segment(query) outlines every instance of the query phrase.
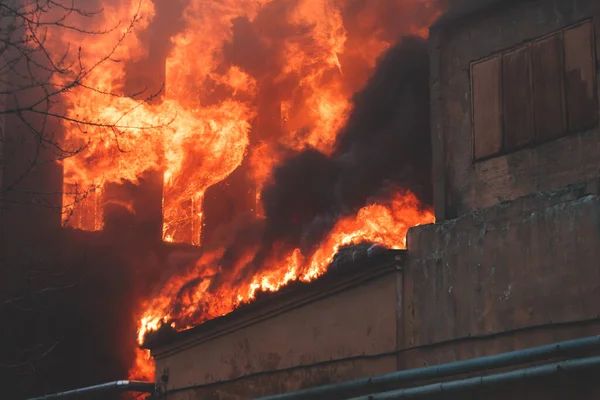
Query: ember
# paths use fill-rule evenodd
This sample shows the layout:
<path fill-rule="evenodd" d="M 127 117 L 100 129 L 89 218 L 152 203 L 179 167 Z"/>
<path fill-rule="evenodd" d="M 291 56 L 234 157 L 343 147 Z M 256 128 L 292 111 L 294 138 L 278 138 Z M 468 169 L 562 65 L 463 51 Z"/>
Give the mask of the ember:
<path fill-rule="evenodd" d="M 151 170 L 163 176 L 162 205 L 162 240 L 203 246 L 202 257 L 184 273 L 172 276 L 140 306 L 138 340 L 141 345 L 146 334 L 165 325 L 179 331 L 223 315 L 254 299 L 259 291 L 275 292 L 292 281 L 311 281 L 325 273 L 341 247 L 369 243 L 396 249 L 404 248 L 407 229 L 434 220 L 426 205 L 430 203 L 427 55 L 423 41 L 430 23 L 441 13 L 433 0 L 341 0 L 229 0 L 225 1 L 189 0 L 182 9 L 180 31 L 174 34 L 164 62 L 164 90 L 143 103 L 128 93 L 126 68 L 119 62 L 101 63 L 87 79 L 97 90 L 84 96 L 75 88 L 66 95 L 67 116 L 86 116 L 93 124 L 85 129 L 65 123 L 67 147 L 84 150 L 64 161 L 65 215 L 63 224 L 85 230 L 103 230 L 103 195 L 110 184 L 126 182 L 138 184 L 144 174 Z M 118 36 L 126 30 L 117 21 L 136 20 L 112 57 L 133 63 L 148 56 L 143 37 L 154 29 L 155 5 L 149 0 L 133 0 L 104 5 L 97 29 Z M 154 374 L 147 354 L 140 350 L 131 372 L 132 378 L 149 378 Z M 114 42 L 103 36 L 88 43 L 81 62 L 92 65 L 98 62 L 93 55 Z M 226 187 L 235 211 L 226 211 L 227 219 L 211 223 L 211 206 L 221 205 Z M 77 30 L 52 40 L 56 48 L 79 41 Z M 379 56 L 388 51 L 365 89 L 352 100 L 352 94 L 365 86 Z M 393 47 L 399 36 L 416 36 Z M 387 83 L 380 82 L 385 76 L 395 76 Z"/>

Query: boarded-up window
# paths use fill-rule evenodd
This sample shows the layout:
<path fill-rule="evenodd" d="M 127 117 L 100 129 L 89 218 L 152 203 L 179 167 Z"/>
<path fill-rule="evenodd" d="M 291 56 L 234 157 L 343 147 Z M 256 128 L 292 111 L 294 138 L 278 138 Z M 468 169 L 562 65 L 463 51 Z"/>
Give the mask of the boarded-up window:
<path fill-rule="evenodd" d="M 591 20 L 559 31 L 483 61 L 474 62 L 471 69 L 472 81 L 473 151 L 476 161 L 587 129 L 597 124 L 597 106 L 594 46 L 594 27 Z"/>

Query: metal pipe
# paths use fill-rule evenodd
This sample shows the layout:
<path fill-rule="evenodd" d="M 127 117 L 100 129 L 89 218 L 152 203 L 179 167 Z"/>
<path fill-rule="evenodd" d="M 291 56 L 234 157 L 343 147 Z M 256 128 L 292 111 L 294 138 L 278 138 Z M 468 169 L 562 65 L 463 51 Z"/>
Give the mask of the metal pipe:
<path fill-rule="evenodd" d="M 579 359 L 575 359 L 516 370 L 512 371 L 493 374 L 485 376 L 468 378 L 464 379 L 396 390 L 353 398 L 352 400 L 386 400 L 412 398 L 420 398 L 426 396 L 457 393 L 466 390 L 492 385 L 511 383 L 515 381 L 533 378 L 545 377 L 556 374 L 563 371 L 573 372 L 596 367 L 600 367 L 600 356 L 595 356 Z"/>
<path fill-rule="evenodd" d="M 441 378 L 486 370 L 513 366 L 535 361 L 568 356 L 572 356 L 595 350 L 600 350 L 600 336 L 582 338 L 566 341 L 515 351 L 420 368 L 394 372 L 383 375 L 340 383 L 321 386 L 289 393 L 285 393 L 261 398 L 260 400 L 275 400 L 326 399 L 330 400 L 339 399 L 345 399 L 354 396 L 387 391 L 395 389 L 405 383 L 423 380 Z"/>
<path fill-rule="evenodd" d="M 92 386 L 76 389 L 58 393 L 27 399 L 30 400 L 40 400 L 66 398 L 77 396 L 81 396 L 100 393 L 113 392 L 127 392 L 154 393 L 155 389 L 155 383 L 151 382 L 120 380 Z"/>

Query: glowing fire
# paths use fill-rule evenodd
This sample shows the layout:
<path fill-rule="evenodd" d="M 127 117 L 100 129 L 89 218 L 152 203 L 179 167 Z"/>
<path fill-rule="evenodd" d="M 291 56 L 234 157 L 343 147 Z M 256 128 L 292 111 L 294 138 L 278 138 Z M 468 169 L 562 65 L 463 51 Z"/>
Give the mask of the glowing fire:
<path fill-rule="evenodd" d="M 159 295 L 145 305 L 145 312 L 141 318 L 138 333 L 138 342 L 142 344 L 147 333 L 158 329 L 162 324 L 168 324 L 177 330 L 187 329 L 208 320 L 227 314 L 242 304 L 252 301 L 258 292 L 276 291 L 291 282 L 299 280 L 309 282 L 324 274 L 341 246 L 369 242 L 395 249 L 405 248 L 406 244 L 405 240 L 408 229 L 414 226 L 434 222 L 434 215 L 429 211 L 420 209 L 420 202 L 411 192 L 397 194 L 388 204 L 373 204 L 360 209 L 356 216 L 347 217 L 338 221 L 330 233 L 313 254 L 304 254 L 298 249 L 293 250 L 281 259 L 272 260 L 253 276 L 243 282 L 221 282 L 217 290 L 207 290 L 218 273 L 220 267 L 214 263 L 222 256 L 222 250 L 206 253 L 187 274 L 173 277 L 168 281 Z M 134 371 L 149 370 L 147 353 L 139 351 Z M 182 298 L 179 294 L 183 286 L 194 279 L 200 279 L 201 283 Z M 177 315 L 171 315 L 175 301 L 177 301 Z"/>
<path fill-rule="evenodd" d="M 261 8 L 276 0 L 233 0 L 218 2 L 202 0 L 191 0 L 185 11 L 185 29 L 171 39 L 173 47 L 165 62 L 165 83 L 159 101 L 144 102 L 128 97 L 123 62 L 101 62 L 104 55 L 111 54 L 111 59 L 135 61 L 147 55 L 137 36 L 151 24 L 155 8 L 150 0 L 131 0 L 117 4 L 104 4 L 102 13 L 93 19 L 95 31 L 109 31 L 94 38 L 75 31 L 52 38 L 57 50 L 73 43 L 85 43 L 79 58 L 87 69 L 96 66 L 85 78 L 86 87 L 93 87 L 94 91 L 74 88 L 65 95 L 67 117 L 91 122 L 91 126 L 66 123 L 66 148 L 78 153 L 64 161 L 65 192 L 63 204 L 68 208 L 63 219 L 67 225 L 87 230 L 101 230 L 103 226 L 102 190 L 107 183 L 128 181 L 136 183 L 141 175 L 148 170 L 162 171 L 164 178 L 163 201 L 163 240 L 199 244 L 202 221 L 202 199 L 207 188 L 229 176 L 241 163 L 248 149 L 251 124 L 257 110 L 253 102 L 259 85 L 254 78 L 235 65 L 223 70 L 222 46 L 232 39 L 232 20 L 239 17 L 255 18 Z M 299 85 L 281 100 L 282 117 L 285 127 L 278 135 L 262 145 L 273 155 L 251 163 L 259 190 L 267 172 L 277 161 L 275 147 L 283 145 L 288 148 L 301 149 L 310 146 L 329 154 L 349 109 L 349 97 L 363 82 L 346 82 L 340 57 L 346 53 L 359 56 L 368 65 L 391 44 L 375 35 L 367 39 L 367 48 L 346 48 L 347 34 L 341 13 L 343 2 L 339 4 L 326 0 L 302 0 L 286 11 L 289 25 L 298 29 L 310 28 L 309 33 L 285 43 L 282 69 L 272 80 L 278 82 L 294 77 Z M 407 13 L 420 2 L 432 11 L 419 26 L 407 26 L 404 32 L 426 36 L 428 23 L 437 16 L 432 0 L 419 0 L 406 6 Z M 218 87 L 225 93 L 216 101 L 210 97 Z M 365 15 L 363 23 L 376 29 L 377 23 Z M 126 28 L 131 20 L 137 20 L 130 33 Z"/>
<path fill-rule="evenodd" d="M 359 31 L 370 32 L 366 38 L 351 37 L 345 23 L 343 11 L 352 0 L 299 0 L 288 2 L 281 0 L 188 0 L 180 32 L 171 37 L 172 47 L 164 63 L 164 90 L 150 101 L 141 101 L 126 84 L 126 64 L 140 60 L 147 56 L 140 34 L 150 27 L 156 12 L 151 0 L 104 0 L 99 14 L 86 22 L 101 35 L 84 35 L 76 29 L 56 36 L 49 32 L 49 44 L 57 49 L 80 43 L 81 53 L 69 55 L 87 71 L 83 85 L 75 87 L 64 95 L 67 117 L 87 124 L 65 122 L 65 146 L 77 154 L 64 160 L 64 224 L 84 230 L 101 230 L 103 226 L 103 193 L 108 184 L 126 182 L 138 183 L 144 172 L 155 171 L 164 177 L 162 205 L 163 240 L 199 245 L 203 223 L 203 203 L 207 189 L 231 175 L 248 158 L 249 178 L 256 189 L 256 200 L 259 204 L 261 187 L 269 180 L 272 168 L 280 162 L 280 148 L 295 151 L 311 147 L 329 155 L 333 151 L 338 132 L 347 120 L 351 95 L 363 85 L 376 60 L 394 41 L 379 34 L 379 21 L 366 11 L 358 20 Z M 341 219 L 313 254 L 304 254 L 298 249 L 268 260 L 255 275 L 242 283 L 222 282 L 217 292 L 205 290 L 219 273 L 218 261 L 223 249 L 207 252 L 187 274 L 170 279 L 157 297 L 144 305 L 138 335 L 140 343 L 146 333 L 167 322 L 177 329 L 183 329 L 230 312 L 241 304 L 252 300 L 258 291 L 275 291 L 294 280 L 310 281 L 323 274 L 340 246 L 367 241 L 393 248 L 404 248 L 407 228 L 434 221 L 431 212 L 420 211 L 418 200 L 410 193 L 400 193 L 388 203 L 368 205 L 352 217 Z M 292 33 L 281 47 L 277 47 L 279 34 L 255 32 L 263 46 L 280 49 L 272 70 L 251 73 L 225 57 L 224 46 L 233 40 L 233 21 L 240 17 L 252 22 L 268 7 L 284 9 L 285 23 Z M 408 16 L 399 34 L 427 35 L 427 28 L 439 14 L 435 0 L 386 0 Z M 280 114 L 279 128 L 270 134 L 259 132 L 260 140 L 252 142 L 253 125 L 261 115 L 259 101 L 263 88 L 277 83 L 289 88 L 276 99 Z M 177 315 L 172 315 L 172 302 L 184 283 L 193 278 L 203 282 L 179 304 Z M 150 379 L 153 373 L 148 354 L 140 351 L 131 376 Z"/>
<path fill-rule="evenodd" d="M 141 102 L 125 96 L 107 96 L 106 93 L 127 94 L 123 83 L 125 71 L 119 63 L 105 62 L 98 64 L 85 82 L 96 90 L 83 93 L 75 89 L 64 97 L 68 106 L 67 117 L 93 122 L 82 129 L 80 125 L 67 124 L 66 141 L 70 149 L 82 151 L 64 161 L 65 191 L 64 205 L 73 206 L 65 216 L 65 222 L 80 229 L 97 230 L 102 228 L 102 210 L 96 205 L 106 183 L 128 181 L 135 182 L 147 170 L 162 170 L 164 175 L 164 196 L 163 200 L 164 238 L 198 244 L 202 196 L 206 188 L 224 179 L 242 162 L 248 143 L 248 134 L 254 113 L 250 103 L 257 84 L 249 75 L 234 66 L 223 72 L 217 72 L 217 50 L 228 36 L 229 20 L 244 11 L 249 12 L 249 5 L 240 4 L 241 10 L 231 10 L 219 20 L 212 20 L 206 10 L 208 2 L 192 2 L 187 14 L 190 26 L 209 26 L 216 36 L 200 35 L 195 29 L 190 28 L 172 39 L 176 46 L 166 61 L 166 77 L 165 90 L 160 103 Z M 108 27 L 116 21 L 124 23 L 140 16 L 142 21 L 135 26 L 136 30 L 144 29 L 153 15 L 153 4 L 147 0 L 138 4 L 133 0 L 129 8 L 106 8 L 102 15 Z M 110 33 L 117 36 L 112 42 L 103 34 L 97 42 L 87 40 L 83 59 L 91 65 L 95 65 L 94 54 L 109 54 L 120 33 L 118 29 Z M 228 93 L 227 97 L 213 104 L 203 105 L 203 96 L 198 77 L 204 77 L 223 86 Z M 143 55 L 134 31 L 125 37 L 112 57 L 130 58 Z M 63 34 L 62 41 L 71 42 L 77 39 Z M 248 100 L 240 101 L 239 96 L 246 96 Z"/>
<path fill-rule="evenodd" d="M 154 380 L 155 371 L 155 367 L 153 361 L 152 361 L 150 352 L 142 349 L 136 348 L 135 357 L 134 363 L 130 369 L 129 374 L 129 378 L 133 380 L 152 381 Z"/>
<path fill-rule="evenodd" d="M 233 311 L 240 304 L 252 301 L 259 291 L 277 291 L 288 283 L 298 280 L 309 282 L 324 274 L 340 247 L 365 242 L 375 243 L 393 249 L 404 249 L 406 244 L 405 239 L 408 229 L 414 226 L 435 221 L 433 215 L 430 211 L 420 209 L 420 202 L 412 193 L 399 193 L 387 204 L 373 204 L 360 209 L 356 216 L 347 217 L 339 220 L 327 237 L 313 254 L 304 254 L 296 248 L 281 259 L 272 260 L 246 282 L 237 282 L 235 286 L 231 286 L 226 282 L 221 283 L 217 290 L 206 291 L 219 270 L 216 264 L 223 250 L 208 253 L 199 260 L 194 267 L 184 275 L 172 277 L 163 288 L 162 292 L 146 305 L 146 310 L 140 321 L 138 340 L 141 344 L 147 332 L 157 330 L 163 323 L 168 323 L 177 330 L 184 329 Z M 178 295 L 185 283 L 198 278 L 203 282 L 182 300 Z M 177 315 L 170 315 L 175 300 L 178 300 Z"/>

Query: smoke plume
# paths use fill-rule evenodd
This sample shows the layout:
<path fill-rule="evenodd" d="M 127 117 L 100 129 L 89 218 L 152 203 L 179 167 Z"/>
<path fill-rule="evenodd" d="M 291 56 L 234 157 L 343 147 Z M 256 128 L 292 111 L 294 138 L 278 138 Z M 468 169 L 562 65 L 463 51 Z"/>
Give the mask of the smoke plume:
<path fill-rule="evenodd" d="M 60 325 L 34 318 L 26 325 L 31 336 L 42 330 L 56 331 L 59 345 L 36 365 L 37 373 L 25 364 L 5 375 L 15 383 L 24 369 L 28 378 L 19 383 L 18 393 L 49 392 L 123 378 L 132 363 L 140 314 L 147 313 L 158 321 L 168 314 L 179 322 L 176 327 L 190 326 L 224 314 L 239 306 L 237 289 L 249 287 L 257 272 L 275 269 L 283 261 L 305 266 L 341 220 L 355 215 L 366 205 L 391 204 L 398 193 L 413 192 L 424 209 L 431 205 L 428 63 L 426 44 L 427 27 L 440 12 L 436 0 L 343 0 L 338 2 L 297 0 L 245 1 L 153 0 L 153 16 L 140 19 L 144 28 L 128 39 L 126 48 L 97 78 L 111 88 L 113 76 L 122 79 L 117 86 L 127 93 L 161 93 L 141 106 L 126 96 L 118 99 L 98 93 L 80 97 L 76 88 L 65 94 L 66 104 L 95 121 L 99 110 L 125 111 L 123 123 L 138 126 L 177 117 L 160 132 L 123 130 L 126 152 L 107 152 L 108 146 L 91 146 L 95 152 L 66 160 L 60 178 L 66 182 L 84 176 L 86 185 L 99 177 L 109 182 L 105 194 L 115 194 L 103 232 L 88 232 L 84 225 L 65 230 L 56 221 L 60 253 L 52 263 L 76 272 L 67 281 L 68 290 L 59 294 L 49 315 Z M 96 0 L 105 7 L 110 23 L 135 10 L 139 1 Z M 200 213 L 189 204 L 202 201 L 202 248 L 191 246 L 195 233 L 189 220 Z M 101 143 L 104 131 L 89 127 L 80 139 L 81 130 L 63 128 L 68 134 L 87 143 Z M 96 34 L 82 43 L 83 55 L 90 55 L 104 39 Z M 153 213 L 162 204 L 163 220 L 175 221 L 164 234 Z M 159 166 L 168 159 L 166 149 L 177 162 Z M 162 183 L 163 170 L 169 170 L 171 179 Z M 30 235 L 37 225 L 20 223 L 14 226 L 26 225 Z M 68 44 L 77 40 L 56 37 Z M 136 58 L 126 59 L 131 49 Z"/>
<path fill-rule="evenodd" d="M 371 204 L 391 202 L 397 192 L 411 191 L 416 194 L 424 209 L 431 205 L 432 190 L 430 172 L 431 159 L 429 121 L 428 56 L 425 40 L 414 37 L 404 37 L 381 57 L 371 78 L 363 89 L 353 97 L 351 114 L 339 136 L 332 154 L 327 155 L 312 148 L 293 153 L 287 153 L 285 161 L 275 168 L 261 195 L 265 218 L 257 220 L 242 214 L 231 223 L 223 225 L 223 240 L 215 247 L 225 249 L 222 257 L 215 264 L 205 263 L 201 258 L 196 265 L 198 271 L 211 270 L 211 265 L 221 266 L 218 274 L 210 273 L 210 284 L 201 290 L 206 278 L 195 275 L 184 283 L 172 302 L 173 315 L 185 315 L 180 323 L 191 324 L 211 317 L 202 306 L 191 307 L 190 302 L 197 301 L 191 294 L 200 291 L 209 299 L 211 293 L 216 296 L 225 287 L 246 283 L 263 268 L 268 269 L 273 260 L 280 260 L 293 249 L 300 249 L 303 254 L 312 254 L 338 221 Z M 190 316 L 181 311 L 187 308 L 195 309 Z"/>
<path fill-rule="evenodd" d="M 263 193 L 266 221 L 265 241 L 290 240 L 294 245 L 302 239 L 307 239 L 310 245 L 319 240 L 330 224 L 342 216 L 354 213 L 371 202 L 385 199 L 390 188 L 402 188 L 415 192 L 424 205 L 430 205 L 432 194 L 430 172 L 431 159 L 429 125 L 428 58 L 425 41 L 415 38 L 403 38 L 382 57 L 372 77 L 364 89 L 353 97 L 353 108 L 347 124 L 339 136 L 333 156 L 328 157 L 312 149 L 306 150 L 294 156 L 275 170 L 272 183 L 266 187 Z M 320 225 L 316 232 L 311 232 L 316 224 Z"/>

